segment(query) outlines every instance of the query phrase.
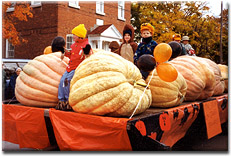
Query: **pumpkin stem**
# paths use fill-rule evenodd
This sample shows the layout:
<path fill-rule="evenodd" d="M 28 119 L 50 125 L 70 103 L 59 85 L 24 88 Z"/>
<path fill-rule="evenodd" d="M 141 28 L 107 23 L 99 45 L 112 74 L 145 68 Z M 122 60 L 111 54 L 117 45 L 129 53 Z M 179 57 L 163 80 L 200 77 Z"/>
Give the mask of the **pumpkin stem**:
<path fill-rule="evenodd" d="M 229 79 L 228 78 L 221 78 L 220 81 L 224 81 Z"/>
<path fill-rule="evenodd" d="M 185 96 L 180 93 L 179 92 L 178 96 L 180 99 L 179 103 L 180 101 L 180 105 L 184 100 Z"/>
<path fill-rule="evenodd" d="M 140 86 L 149 88 L 150 87 L 146 85 L 148 84 L 141 82 L 136 82 L 134 79 L 134 86 L 140 85 L 138 86 Z"/>

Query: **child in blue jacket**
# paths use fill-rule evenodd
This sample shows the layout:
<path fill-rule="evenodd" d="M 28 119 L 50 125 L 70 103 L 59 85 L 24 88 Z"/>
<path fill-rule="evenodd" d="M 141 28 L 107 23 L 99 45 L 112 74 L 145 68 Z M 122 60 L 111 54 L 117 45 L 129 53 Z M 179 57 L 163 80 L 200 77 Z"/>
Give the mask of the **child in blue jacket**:
<path fill-rule="evenodd" d="M 152 38 L 154 31 L 154 27 L 149 23 L 143 23 L 141 26 L 141 30 L 142 42 L 139 44 L 134 56 L 134 64 L 137 65 L 137 62 L 140 56 L 142 56 L 144 54 L 149 54 L 153 56 L 153 52 L 155 47 L 158 45 Z M 144 79 L 146 79 L 149 74 L 149 72 L 147 72 L 140 70 L 141 73 Z"/>

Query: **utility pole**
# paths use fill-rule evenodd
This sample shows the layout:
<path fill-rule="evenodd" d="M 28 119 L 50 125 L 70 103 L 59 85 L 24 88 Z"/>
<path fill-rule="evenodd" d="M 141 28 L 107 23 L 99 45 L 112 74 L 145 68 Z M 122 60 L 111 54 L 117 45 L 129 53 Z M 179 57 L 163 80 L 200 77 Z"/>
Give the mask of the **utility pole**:
<path fill-rule="evenodd" d="M 224 63 L 223 62 L 223 58 L 222 47 L 222 37 L 223 23 L 223 1 L 221 1 L 221 21 L 220 34 L 220 64 Z"/>

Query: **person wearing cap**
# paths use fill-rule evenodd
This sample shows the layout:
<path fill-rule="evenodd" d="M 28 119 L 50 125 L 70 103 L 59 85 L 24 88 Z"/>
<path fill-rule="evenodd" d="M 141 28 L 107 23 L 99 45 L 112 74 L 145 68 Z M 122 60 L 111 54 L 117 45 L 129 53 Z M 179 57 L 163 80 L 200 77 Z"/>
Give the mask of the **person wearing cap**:
<path fill-rule="evenodd" d="M 130 24 L 126 24 L 124 27 L 123 32 L 123 42 L 120 47 L 119 50 L 119 55 L 120 55 L 127 60 L 132 62 L 133 64 L 134 60 L 134 55 L 136 51 L 138 44 L 133 41 L 134 39 L 134 29 Z"/>
<path fill-rule="evenodd" d="M 182 42 L 183 44 L 182 45 L 185 49 L 188 54 L 188 55 L 192 56 L 196 56 L 195 51 L 191 45 L 189 43 L 189 37 L 187 36 L 183 36 L 182 38 Z"/>
<path fill-rule="evenodd" d="M 134 64 L 137 65 L 137 62 L 139 58 L 140 57 L 145 54 L 149 54 L 153 56 L 153 52 L 155 47 L 158 45 L 152 38 L 152 37 L 154 33 L 154 27 L 149 23 L 143 23 L 141 26 L 141 30 L 140 30 L 141 32 L 142 42 L 139 44 L 134 56 Z M 145 72 L 141 70 L 139 71 L 141 72 L 144 79 L 146 79 L 149 73 L 150 72 Z"/>
<path fill-rule="evenodd" d="M 59 87 L 58 90 L 58 97 L 59 101 L 56 107 L 55 108 L 59 110 L 72 110 L 71 106 L 69 104 L 68 100 L 69 98 L 70 82 L 73 77 L 75 70 L 78 66 L 84 59 L 88 57 L 92 54 L 92 50 L 87 38 L 85 38 L 87 33 L 87 31 L 84 25 L 85 24 L 79 24 L 79 25 L 75 27 L 72 31 L 74 41 L 75 41 L 71 46 L 71 50 L 65 52 L 65 56 L 69 58 L 69 63 L 60 81 Z"/>
<path fill-rule="evenodd" d="M 182 43 L 181 42 L 181 35 L 179 34 L 174 34 L 172 38 L 172 40 L 178 42 L 180 45 L 182 49 L 182 51 L 180 55 L 188 55 Z"/>

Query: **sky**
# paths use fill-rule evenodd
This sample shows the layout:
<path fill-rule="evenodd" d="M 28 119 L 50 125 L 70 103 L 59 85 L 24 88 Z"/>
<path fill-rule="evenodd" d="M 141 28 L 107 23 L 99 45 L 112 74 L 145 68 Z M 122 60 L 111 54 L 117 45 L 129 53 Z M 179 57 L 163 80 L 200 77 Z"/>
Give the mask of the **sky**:
<path fill-rule="evenodd" d="M 207 2 L 210 2 L 208 4 L 208 8 L 209 6 L 211 10 L 210 10 L 212 15 L 217 16 L 219 16 L 221 12 L 221 0 L 212 0 Z M 228 4 L 231 4 L 227 1 L 229 0 L 223 0 L 223 9 L 227 9 L 228 8 Z"/>

